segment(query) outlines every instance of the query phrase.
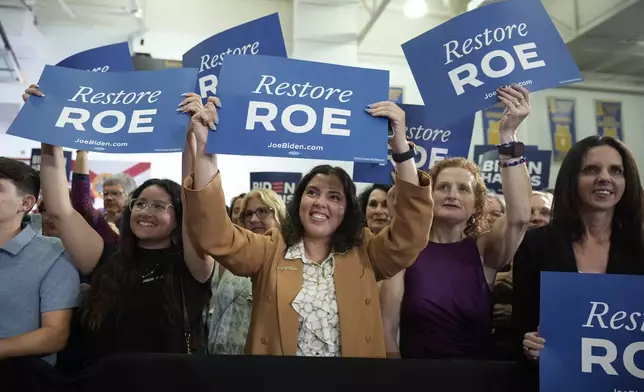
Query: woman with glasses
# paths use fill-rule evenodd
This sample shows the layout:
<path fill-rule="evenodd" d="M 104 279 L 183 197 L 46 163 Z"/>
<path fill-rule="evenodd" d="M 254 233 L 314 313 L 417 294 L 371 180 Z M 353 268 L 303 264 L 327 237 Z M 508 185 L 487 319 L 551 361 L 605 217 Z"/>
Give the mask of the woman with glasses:
<path fill-rule="evenodd" d="M 41 185 L 43 197 L 47 202 L 47 211 L 54 221 L 64 246 L 81 272 L 90 277 L 91 285 L 81 319 L 86 340 L 85 348 L 90 363 L 112 354 L 128 352 L 181 353 L 191 352 L 197 344 L 198 334 L 201 329 L 201 314 L 210 294 L 210 279 L 213 268 L 211 259 L 199 259 L 188 241 L 183 242 L 183 212 L 180 186 L 173 181 L 162 179 L 151 179 L 139 186 L 131 195 L 131 200 L 123 211 L 119 242 L 116 246 L 108 244 L 73 207 L 69 197 L 65 158 L 61 147 L 42 144 Z M 37 89 L 33 86 L 27 93 L 37 93 Z"/>
<path fill-rule="evenodd" d="M 220 264 L 216 262 L 212 286 L 211 313 L 208 324 L 209 333 L 208 342 L 208 354 L 229 354 L 238 355 L 243 354 L 249 328 L 252 306 L 252 287 L 251 280 L 247 277 L 240 277 L 234 275 Z M 285 218 L 285 206 L 283 201 L 274 191 L 266 189 L 254 189 L 243 197 L 240 204 L 239 225 L 255 233 L 262 235 L 268 230 L 273 228 L 280 229 L 280 224 Z"/>

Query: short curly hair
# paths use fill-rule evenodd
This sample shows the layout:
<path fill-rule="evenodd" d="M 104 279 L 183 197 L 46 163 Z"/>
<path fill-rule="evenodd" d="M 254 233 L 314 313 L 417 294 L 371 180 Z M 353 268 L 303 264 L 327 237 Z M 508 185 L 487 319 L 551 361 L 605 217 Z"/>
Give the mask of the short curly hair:
<path fill-rule="evenodd" d="M 428 173 L 432 179 L 433 186 L 435 187 L 437 178 L 441 171 L 447 168 L 461 168 L 465 169 L 473 175 L 475 182 L 474 186 L 475 206 L 475 211 L 468 221 L 464 233 L 468 237 L 476 238 L 490 230 L 488 221 L 489 207 L 487 200 L 488 192 L 479 167 L 473 162 L 461 157 L 443 159 L 437 163 L 430 169 Z"/>

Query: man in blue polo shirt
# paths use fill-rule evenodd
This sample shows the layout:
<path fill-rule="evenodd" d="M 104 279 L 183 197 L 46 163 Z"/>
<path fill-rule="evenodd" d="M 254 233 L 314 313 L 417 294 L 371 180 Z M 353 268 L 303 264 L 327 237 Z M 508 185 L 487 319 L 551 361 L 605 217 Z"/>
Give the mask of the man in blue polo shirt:
<path fill-rule="evenodd" d="M 65 347 L 69 334 L 72 310 L 77 304 L 80 289 L 79 274 L 57 238 L 45 237 L 36 233 L 28 224 L 23 224 L 23 218 L 33 207 L 39 194 L 40 182 L 38 172 L 22 162 L 0 156 L 0 360 L 13 357 L 31 356 L 40 357 L 52 365 L 56 363 L 56 353 Z"/>

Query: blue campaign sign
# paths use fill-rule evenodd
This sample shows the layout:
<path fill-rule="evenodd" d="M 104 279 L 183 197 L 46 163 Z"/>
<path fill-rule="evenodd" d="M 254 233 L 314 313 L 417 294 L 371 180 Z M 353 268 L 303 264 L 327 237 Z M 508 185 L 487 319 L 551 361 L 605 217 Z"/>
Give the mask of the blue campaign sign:
<path fill-rule="evenodd" d="M 284 201 L 286 203 L 290 202 L 294 196 L 296 188 L 302 177 L 302 173 L 282 172 L 250 172 L 250 189 L 258 189 L 258 188 L 271 190 L 278 194 Z"/>
<path fill-rule="evenodd" d="M 496 88 L 515 83 L 520 84 L 530 91 L 535 91 L 581 81 L 582 77 L 572 57 L 540 1 L 534 0 L 511 0 L 490 4 L 462 14 L 419 36 L 401 45 L 423 99 L 432 117 L 437 124 L 448 124 L 459 118 L 476 112 L 497 103 Z"/>
<path fill-rule="evenodd" d="M 547 341 L 540 355 L 540 387 L 543 392 L 558 391 L 601 391 L 612 392 L 641 391 L 644 384 L 644 319 L 641 300 L 644 296 L 644 278 L 640 276 L 623 275 L 542 272 L 540 308 L 540 334 Z"/>
<path fill-rule="evenodd" d="M 129 44 L 126 42 L 119 43 L 95 48 L 78 53 L 67 58 L 58 63 L 57 66 L 95 72 L 122 72 L 135 71 L 130 51 Z"/>
<path fill-rule="evenodd" d="M 30 166 L 35 170 L 40 171 L 41 159 L 41 148 L 32 149 L 30 161 Z M 65 150 L 63 151 L 66 162 L 66 171 L 68 180 L 71 181 L 71 176 L 73 163 L 72 158 L 72 151 Z"/>
<path fill-rule="evenodd" d="M 494 145 L 476 145 L 474 148 L 473 160 L 479 165 L 483 178 L 489 190 L 493 190 L 497 193 L 502 193 L 501 174 L 501 165 L 499 161 L 499 155 Z M 539 150 L 537 146 L 525 146 L 525 151 L 526 163 L 531 180 L 533 190 L 541 190 L 549 187 L 550 168 L 551 164 L 552 152 L 548 150 Z"/>
<path fill-rule="evenodd" d="M 109 72 L 103 73 L 88 72 L 60 67 L 46 66 L 38 84 L 46 97 L 31 97 L 22 108 L 7 132 L 8 134 L 42 142 L 76 149 L 112 153 L 135 153 L 174 152 L 183 150 L 188 119 L 187 115 L 177 111 L 177 106 L 183 99 L 182 94 L 193 90 L 197 69 L 188 68 L 118 73 Z"/>
<path fill-rule="evenodd" d="M 206 150 L 211 153 L 224 154 L 371 162 L 384 162 L 387 154 L 387 119 L 373 117 L 365 111 L 368 104 L 388 100 L 389 71 L 366 69 L 268 56 L 242 56 L 227 56 L 222 70 L 219 91 L 222 104 L 217 132 L 210 133 Z"/>
<path fill-rule="evenodd" d="M 406 112 L 407 139 L 415 143 L 417 148 L 417 154 L 415 158 L 415 162 L 418 169 L 428 171 L 436 162 L 449 157 L 468 157 L 473 132 L 474 116 L 467 116 L 447 127 L 434 127 L 431 116 L 425 106 L 417 105 L 401 104 L 400 107 Z M 353 180 L 357 182 L 384 184 L 392 184 L 391 172 L 395 169 L 390 159 L 386 164 L 354 163 Z"/>
<path fill-rule="evenodd" d="M 262 55 L 280 57 L 287 57 L 287 53 L 278 13 L 270 15 L 248 22 L 217 34 L 201 42 L 183 55 L 183 67 L 199 68 L 197 91 L 203 98 L 216 95 L 217 87 L 219 83 L 219 77 L 224 58 L 229 55 Z"/>

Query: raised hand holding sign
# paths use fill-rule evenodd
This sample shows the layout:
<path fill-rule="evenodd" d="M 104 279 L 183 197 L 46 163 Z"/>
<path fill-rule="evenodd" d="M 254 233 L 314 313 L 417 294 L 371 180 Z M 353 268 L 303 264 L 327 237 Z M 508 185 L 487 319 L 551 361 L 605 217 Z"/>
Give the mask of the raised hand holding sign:
<path fill-rule="evenodd" d="M 499 99 L 505 104 L 504 113 L 499 125 L 499 131 L 502 143 L 514 139 L 519 126 L 523 121 L 531 112 L 530 96 L 528 91 L 524 87 L 517 85 L 501 88 L 497 91 Z"/>
<path fill-rule="evenodd" d="M 400 104 L 400 108 L 405 111 L 406 133 L 407 139 L 415 144 L 417 152 L 415 158 L 416 167 L 420 170 L 427 171 L 437 162 L 448 157 L 467 157 L 469 152 L 473 132 L 474 116 L 468 116 L 447 127 L 435 127 L 425 107 L 421 105 Z M 391 174 L 394 169 L 393 161 L 390 156 L 386 164 L 377 164 L 356 162 L 353 166 L 353 180 L 357 182 L 383 184 L 393 184 L 393 179 Z"/>
<path fill-rule="evenodd" d="M 216 126 L 219 122 L 219 117 L 217 111 L 217 107 L 221 107 L 221 102 L 218 97 L 208 97 L 206 105 L 202 105 L 200 96 L 193 93 L 189 93 L 184 101 L 182 101 L 178 110 L 191 115 L 187 138 L 191 156 L 194 160 L 200 156 L 211 156 L 205 152 L 210 130 L 215 132 Z"/>
<path fill-rule="evenodd" d="M 372 104 L 370 104 L 366 110 L 368 113 L 375 117 L 384 117 L 388 119 L 390 124 L 394 131 L 394 135 L 388 142 L 393 151 L 400 152 L 405 151 L 408 144 L 406 138 L 406 129 L 405 125 L 406 115 L 404 111 L 396 104 L 390 101 L 385 101 Z"/>

